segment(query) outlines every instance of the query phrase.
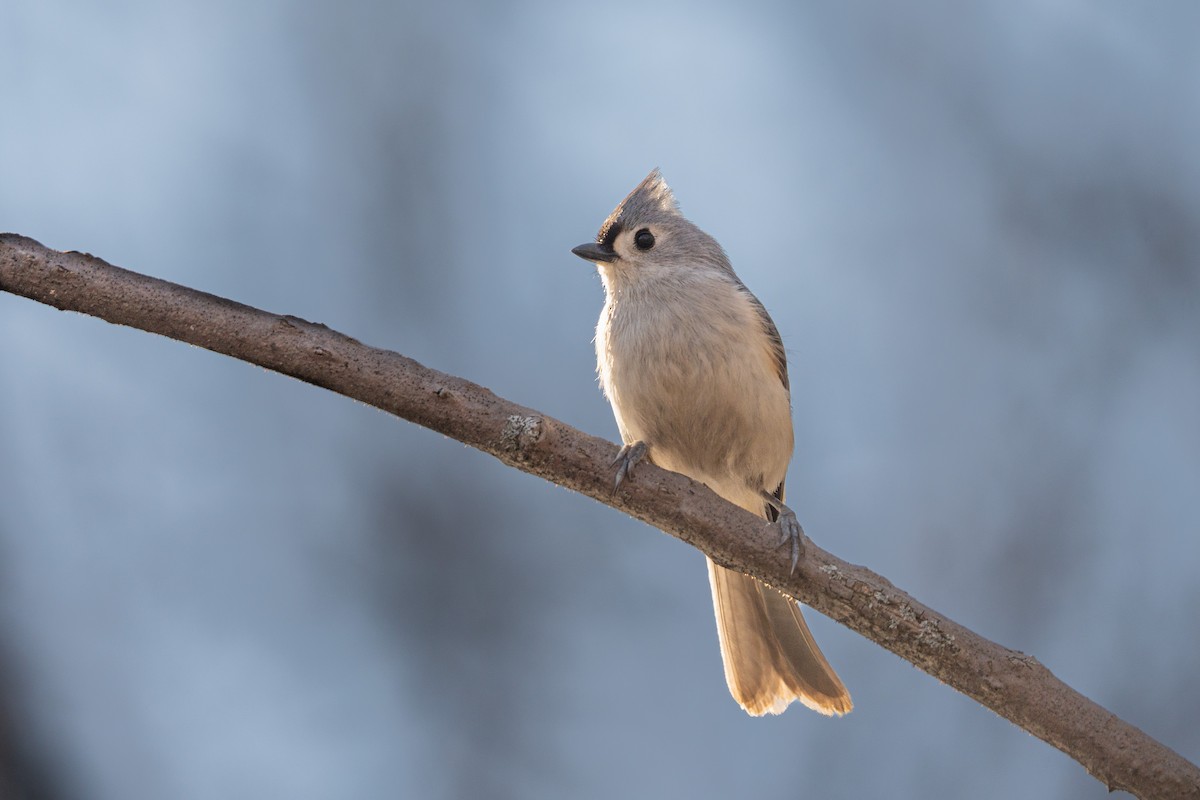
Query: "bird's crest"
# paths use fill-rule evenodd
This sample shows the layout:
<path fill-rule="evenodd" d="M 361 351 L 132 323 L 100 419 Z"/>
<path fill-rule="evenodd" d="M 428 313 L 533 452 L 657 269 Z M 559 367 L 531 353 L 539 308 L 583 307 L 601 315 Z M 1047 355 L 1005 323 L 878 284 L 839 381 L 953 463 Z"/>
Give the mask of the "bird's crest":
<path fill-rule="evenodd" d="M 675 196 L 663 178 L 658 168 L 654 168 L 613 211 L 600 229 L 597 238 L 597 242 L 611 244 L 611 241 L 627 222 L 635 220 L 640 223 L 648 222 L 664 216 L 679 216 L 679 209 Z"/>

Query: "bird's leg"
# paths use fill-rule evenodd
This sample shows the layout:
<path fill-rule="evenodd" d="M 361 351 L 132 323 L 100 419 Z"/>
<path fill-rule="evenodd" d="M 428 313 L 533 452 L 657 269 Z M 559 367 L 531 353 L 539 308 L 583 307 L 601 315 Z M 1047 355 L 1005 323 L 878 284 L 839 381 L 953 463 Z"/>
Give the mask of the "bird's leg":
<path fill-rule="evenodd" d="M 634 475 L 634 467 L 646 456 L 647 446 L 643 440 L 623 445 L 611 465 L 617 466 L 613 491 L 615 492 L 626 478 L 632 479 Z"/>
<path fill-rule="evenodd" d="M 779 547 L 790 543 L 791 553 L 791 572 L 794 573 L 800 557 L 803 552 L 804 532 L 794 512 L 772 493 L 762 489 L 761 495 L 768 505 L 777 512 L 780 536 Z"/>

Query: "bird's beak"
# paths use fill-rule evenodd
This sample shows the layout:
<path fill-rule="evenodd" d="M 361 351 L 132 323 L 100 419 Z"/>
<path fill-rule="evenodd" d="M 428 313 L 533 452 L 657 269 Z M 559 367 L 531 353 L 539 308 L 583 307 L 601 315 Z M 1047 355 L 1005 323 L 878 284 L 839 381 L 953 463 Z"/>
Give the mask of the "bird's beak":
<path fill-rule="evenodd" d="M 594 242 L 589 242 L 573 248 L 571 252 L 576 255 L 585 260 L 597 263 L 602 262 L 611 262 L 617 260 L 618 256 L 611 246 Z"/>

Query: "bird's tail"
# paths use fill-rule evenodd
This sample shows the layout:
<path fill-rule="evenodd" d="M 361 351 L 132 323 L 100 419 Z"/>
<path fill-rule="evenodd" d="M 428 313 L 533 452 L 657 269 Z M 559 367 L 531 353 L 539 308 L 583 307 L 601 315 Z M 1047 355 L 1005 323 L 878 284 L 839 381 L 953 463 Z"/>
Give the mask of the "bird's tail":
<path fill-rule="evenodd" d="M 779 714 L 794 700 L 825 715 L 842 715 L 853 709 L 850 695 L 814 640 L 796 602 L 749 576 L 720 567 L 709 560 L 708 566 L 721 651 L 728 687 L 735 700 L 751 715 Z"/>

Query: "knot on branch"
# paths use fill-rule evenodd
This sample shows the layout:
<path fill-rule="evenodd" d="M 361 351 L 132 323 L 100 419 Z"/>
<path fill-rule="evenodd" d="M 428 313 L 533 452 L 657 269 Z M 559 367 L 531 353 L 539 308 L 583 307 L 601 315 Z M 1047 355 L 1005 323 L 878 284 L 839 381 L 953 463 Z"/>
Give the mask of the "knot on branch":
<path fill-rule="evenodd" d="M 544 417 L 534 416 L 511 415 L 507 419 L 506 423 L 500 435 L 500 449 L 507 452 L 521 452 L 525 451 L 541 442 L 545 435 Z"/>

